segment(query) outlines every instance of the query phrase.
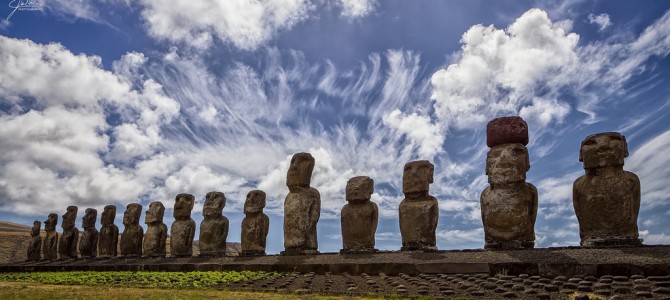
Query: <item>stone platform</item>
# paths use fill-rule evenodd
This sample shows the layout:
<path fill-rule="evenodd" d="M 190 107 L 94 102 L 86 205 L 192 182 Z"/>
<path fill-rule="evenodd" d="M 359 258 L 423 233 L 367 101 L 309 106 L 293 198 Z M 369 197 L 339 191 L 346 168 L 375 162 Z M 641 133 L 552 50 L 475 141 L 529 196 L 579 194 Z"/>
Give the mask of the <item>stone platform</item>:
<path fill-rule="evenodd" d="M 422 274 L 503 274 L 516 275 L 520 274 L 537 275 L 545 277 L 566 276 L 601 276 L 605 275 L 624 276 L 638 275 L 649 276 L 670 276 L 670 245 L 602 249 L 573 247 L 524 250 L 492 251 L 484 250 L 452 250 L 429 253 L 415 252 L 380 252 L 368 254 L 347 254 L 325 253 L 307 256 L 289 256 L 273 255 L 258 257 L 230 257 L 208 258 L 203 257 L 181 258 L 127 258 L 105 259 L 82 259 L 63 261 L 26 262 L 0 265 L 0 272 L 73 271 L 192 271 L 239 270 L 262 271 L 291 272 L 322 274 L 384 274 L 388 275 L 407 274 L 411 275 Z"/>

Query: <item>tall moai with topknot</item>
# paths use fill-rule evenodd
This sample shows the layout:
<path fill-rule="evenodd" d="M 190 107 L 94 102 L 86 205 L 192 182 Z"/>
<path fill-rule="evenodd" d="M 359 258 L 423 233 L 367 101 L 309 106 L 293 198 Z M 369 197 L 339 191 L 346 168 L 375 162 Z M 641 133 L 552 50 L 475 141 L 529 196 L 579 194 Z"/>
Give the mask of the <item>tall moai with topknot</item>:
<path fill-rule="evenodd" d="M 132 203 L 127 205 L 123 220 L 124 227 L 125 227 L 121 237 L 119 245 L 120 251 L 120 256 L 129 257 L 129 258 L 142 256 L 142 246 L 144 231 L 142 227 L 140 226 L 139 221 L 141 214 L 142 206 L 137 203 Z"/>
<path fill-rule="evenodd" d="M 434 165 L 427 160 L 411 161 L 405 165 L 403 171 L 403 192 L 405 197 L 401 202 L 399 208 L 399 220 L 402 242 L 402 251 L 423 251 L 428 252 L 437 251 L 436 242 L 436 232 L 439 216 L 438 200 L 429 194 L 429 185 L 433 183 Z"/>
<path fill-rule="evenodd" d="M 284 244 L 285 250 L 281 253 L 287 255 L 300 254 L 318 254 L 317 226 L 320 216 L 321 199 L 319 191 L 310 186 L 312 173 L 315 164 L 315 160 L 310 153 L 295 153 L 292 158 L 287 175 L 286 185 L 290 188 L 284 203 Z"/>
<path fill-rule="evenodd" d="M 195 196 L 188 194 L 178 194 L 175 199 L 174 212 L 175 221 L 172 223 L 171 228 L 170 254 L 174 257 L 188 257 L 192 256 L 192 246 L 194 238 L 196 226 L 195 221 L 191 218 L 191 214 L 195 200 Z"/>
<path fill-rule="evenodd" d="M 117 249 L 119 233 L 119 229 L 114 223 L 116 212 L 116 205 L 108 205 L 104 207 L 101 217 L 101 228 L 98 235 L 98 258 L 108 258 L 117 256 Z"/>
<path fill-rule="evenodd" d="M 528 142 L 528 127 L 526 122 L 517 116 L 492 119 L 487 126 L 487 144 L 490 148 L 487 154 L 486 169 L 489 185 L 482 193 L 480 199 L 482 220 L 484 228 L 486 249 L 510 249 L 533 248 L 535 239 L 534 227 L 536 219 L 538 206 L 538 193 L 534 185 L 526 182 L 526 172 L 530 169 L 529 156 L 526 146 Z"/>
<path fill-rule="evenodd" d="M 628 156 L 627 142 L 624 136 L 617 132 L 606 132 L 587 136 L 581 143 L 579 159 L 584 164 L 585 174 L 577 179 L 573 185 L 573 204 L 580 228 L 581 245 L 591 247 L 632 246 L 641 245 L 642 241 L 639 237 L 637 222 L 640 206 L 640 182 L 638 176 L 623 169 L 624 163 L 624 158 Z"/>
<path fill-rule="evenodd" d="M 54 213 L 50 213 L 46 221 L 44 221 L 46 235 L 43 242 L 43 256 L 45 260 L 54 260 L 58 258 L 58 247 L 57 249 L 58 241 L 58 233 L 56 232 L 56 228 L 58 220 L 58 215 Z"/>
<path fill-rule="evenodd" d="M 269 229 L 269 217 L 262 212 L 266 204 L 266 193 L 260 190 L 252 190 L 247 195 L 244 206 L 244 212 L 245 216 L 241 225 L 241 256 L 260 256 L 265 255 L 266 241 Z"/>
<path fill-rule="evenodd" d="M 375 235 L 378 223 L 378 208 L 376 204 L 370 201 L 374 188 L 374 180 L 367 176 L 358 176 L 349 179 L 346 186 L 346 200 L 348 203 L 341 209 L 341 227 L 343 243 L 343 249 L 339 252 L 344 253 L 353 253 L 372 252 L 376 251 L 375 246 Z"/>
<path fill-rule="evenodd" d="M 226 252 L 226 243 L 229 227 L 229 220 L 223 215 L 222 211 L 226 203 L 225 193 L 213 191 L 206 194 L 203 210 L 203 216 L 204 218 L 200 225 L 200 231 L 199 244 L 200 256 L 210 257 L 225 256 Z"/>
<path fill-rule="evenodd" d="M 75 206 L 68 206 L 66 212 L 62 217 L 63 218 L 62 223 L 63 232 L 61 235 L 58 246 L 58 252 L 60 259 L 75 259 L 78 257 L 77 252 L 77 246 L 79 235 L 79 231 L 75 225 L 76 216 L 79 209 Z"/>
<path fill-rule="evenodd" d="M 80 239 L 79 246 L 79 251 L 82 258 L 93 258 L 97 256 L 97 248 L 99 233 L 95 226 L 97 218 L 97 210 L 92 208 L 88 208 L 85 210 L 85 214 L 82 221 L 83 232 Z"/>
<path fill-rule="evenodd" d="M 166 225 L 163 222 L 165 207 L 160 201 L 155 201 L 150 204 L 146 212 L 145 218 L 145 222 L 148 226 L 147 231 L 144 235 L 143 242 L 143 255 L 149 257 L 166 257 L 166 243 L 168 230 Z"/>
<path fill-rule="evenodd" d="M 31 240 L 29 246 L 27 250 L 27 261 L 39 261 L 41 258 L 41 253 L 42 239 L 40 235 L 41 226 L 41 222 L 36 220 L 33 224 L 31 231 Z"/>

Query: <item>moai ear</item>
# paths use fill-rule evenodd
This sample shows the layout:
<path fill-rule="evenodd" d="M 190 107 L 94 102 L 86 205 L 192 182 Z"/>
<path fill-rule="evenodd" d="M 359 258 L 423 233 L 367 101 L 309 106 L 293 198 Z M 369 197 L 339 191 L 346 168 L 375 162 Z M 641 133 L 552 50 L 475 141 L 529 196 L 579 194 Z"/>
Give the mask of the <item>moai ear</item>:
<path fill-rule="evenodd" d="M 485 165 L 485 175 L 490 175 L 489 164 L 489 159 L 491 151 L 490 149 L 487 153 L 487 159 Z"/>
<path fill-rule="evenodd" d="M 583 162 L 583 152 L 582 154 L 583 150 L 585 141 L 582 141 L 581 144 L 579 152 L 579 162 Z"/>
<path fill-rule="evenodd" d="M 530 169 L 530 167 L 529 156 L 528 149 L 524 146 L 526 154 L 525 157 L 526 155 L 526 167 L 525 169 L 527 173 Z"/>
<path fill-rule="evenodd" d="M 628 157 L 629 156 L 628 147 L 626 139 L 624 135 L 621 135 L 623 140 L 624 148 L 624 157 Z"/>
<path fill-rule="evenodd" d="M 433 184 L 432 183 L 434 182 L 434 166 L 431 162 L 430 164 L 430 172 L 429 183 Z"/>

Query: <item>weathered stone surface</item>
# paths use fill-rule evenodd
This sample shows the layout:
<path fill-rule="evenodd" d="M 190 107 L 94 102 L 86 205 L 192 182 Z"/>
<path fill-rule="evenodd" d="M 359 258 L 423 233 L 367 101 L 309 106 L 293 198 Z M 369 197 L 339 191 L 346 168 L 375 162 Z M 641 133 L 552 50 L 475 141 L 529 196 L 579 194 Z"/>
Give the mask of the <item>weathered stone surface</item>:
<path fill-rule="evenodd" d="M 98 257 L 117 257 L 117 245 L 118 241 L 119 231 L 118 227 L 114 224 L 114 220 L 116 215 L 116 206 L 112 205 L 108 205 L 104 207 L 103 212 L 101 218 L 101 227 L 100 231 L 98 235 Z"/>
<path fill-rule="evenodd" d="M 120 240 L 120 256 L 131 257 L 135 257 L 142 256 L 142 244 L 144 232 L 143 228 L 139 224 L 142 207 L 139 203 L 132 203 L 127 205 L 123 220 L 124 227 L 125 227 Z"/>
<path fill-rule="evenodd" d="M 192 256 L 192 247 L 196 226 L 195 222 L 191 217 L 191 212 L 193 208 L 195 200 L 195 196 L 188 194 L 178 194 L 175 199 L 174 212 L 174 216 L 175 220 L 171 226 L 171 237 L 170 248 L 171 256 L 176 257 L 188 257 Z"/>
<path fill-rule="evenodd" d="M 370 177 L 364 176 L 357 176 L 348 180 L 346 188 L 346 200 L 349 202 L 342 208 L 341 215 L 341 226 L 343 242 L 343 246 L 342 253 L 357 252 L 369 252 L 376 251 L 375 247 L 375 234 L 378 223 L 378 208 L 376 204 L 370 201 L 371 196 L 374 190 L 374 182 Z"/>
<path fill-rule="evenodd" d="M 61 259 L 73 259 L 77 258 L 77 244 L 79 236 L 79 230 L 75 226 L 75 221 L 78 210 L 77 206 L 68 206 L 66 212 L 62 217 L 63 219 L 62 224 L 63 232 L 60 238 L 58 248 L 58 252 Z"/>
<path fill-rule="evenodd" d="M 535 239 L 534 228 L 538 205 L 538 193 L 534 185 L 526 182 L 526 173 L 530 168 L 528 149 L 521 143 L 509 143 L 495 146 L 487 153 L 486 172 L 490 186 L 483 191 L 480 199 L 482 218 L 485 235 L 485 249 L 496 249 L 533 248 Z"/>
<path fill-rule="evenodd" d="M 486 129 L 487 137 L 487 146 L 491 148 L 498 145 L 512 143 L 520 143 L 527 146 L 529 140 L 527 123 L 520 117 L 516 116 L 511 116 L 509 117 L 503 117 L 494 119 L 489 122 Z"/>
<path fill-rule="evenodd" d="M 284 204 L 284 243 L 285 251 L 281 254 L 311 254 L 318 253 L 317 230 L 317 223 L 320 217 L 320 207 L 321 203 L 320 194 L 316 189 L 310 187 L 311 177 L 315 162 L 311 154 L 307 153 L 296 153 L 292 158 L 290 167 L 287 173 L 287 184 L 289 191 Z"/>
<path fill-rule="evenodd" d="M 148 226 L 147 231 L 143 239 L 143 255 L 149 257 L 166 257 L 166 242 L 168 230 L 166 225 L 163 222 L 165 207 L 160 201 L 155 201 L 150 204 L 148 210 L 146 211 L 145 222 Z"/>
<path fill-rule="evenodd" d="M 225 256 L 226 252 L 226 243 L 229 227 L 229 221 L 226 217 L 222 215 L 222 211 L 226 203 L 226 199 L 224 193 L 214 191 L 207 193 L 203 210 L 204 219 L 200 225 L 200 233 L 199 240 L 200 256 Z"/>
<path fill-rule="evenodd" d="M 97 210 L 92 208 L 88 208 L 85 210 L 85 214 L 82 221 L 83 232 L 80 239 L 79 246 L 79 251 L 82 258 L 89 257 L 97 257 L 97 249 L 99 234 L 98 230 L 94 227 L 97 219 Z"/>
<path fill-rule="evenodd" d="M 33 225 L 31 232 L 31 240 L 29 246 L 27 250 L 27 261 L 39 261 L 41 258 L 41 253 L 42 239 L 40 235 L 41 226 L 41 222 L 36 220 Z"/>
<path fill-rule="evenodd" d="M 399 211 L 399 219 L 402 241 L 402 246 L 401 250 L 406 251 L 420 250 L 423 251 L 437 251 L 435 233 L 439 217 L 439 212 L 437 199 L 429 194 L 429 186 L 433 181 L 433 176 L 434 168 L 433 164 L 425 160 L 408 162 L 404 167 L 403 178 L 403 191 L 405 197 L 400 204 Z"/>
<path fill-rule="evenodd" d="M 58 234 L 55 229 L 57 225 L 58 215 L 54 213 L 50 213 L 46 221 L 44 221 L 46 235 L 43 244 L 43 256 L 45 260 L 54 260 L 58 258 L 58 250 L 57 246 L 58 242 Z"/>
<path fill-rule="evenodd" d="M 265 255 L 266 240 L 269 229 L 269 219 L 267 215 L 262 212 L 266 204 L 266 193 L 260 190 L 253 190 L 248 193 L 244 206 L 245 217 L 242 222 L 241 240 L 242 256 L 250 256 Z"/>
<path fill-rule="evenodd" d="M 624 136 L 615 132 L 606 132 L 587 136 L 582 142 L 579 159 L 584 164 L 585 174 L 576 180 L 573 185 L 573 204 L 580 227 L 581 246 L 590 246 L 641 245 L 638 233 L 637 221 L 640 205 L 640 180 L 634 173 L 623 170 L 624 158 L 628 156 L 627 144 Z"/>

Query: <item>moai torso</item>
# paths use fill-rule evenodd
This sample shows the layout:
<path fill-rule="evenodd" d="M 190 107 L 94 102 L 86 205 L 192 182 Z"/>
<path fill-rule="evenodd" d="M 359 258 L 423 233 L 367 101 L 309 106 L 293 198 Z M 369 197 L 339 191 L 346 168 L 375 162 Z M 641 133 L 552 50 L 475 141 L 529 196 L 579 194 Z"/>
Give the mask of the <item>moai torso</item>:
<path fill-rule="evenodd" d="M 174 216 L 175 220 L 171 227 L 170 255 L 174 257 L 188 257 L 192 256 L 192 247 L 195 231 L 195 221 L 191 217 L 191 213 L 195 200 L 195 196 L 188 194 L 180 194 L 176 196 L 174 211 Z"/>
<path fill-rule="evenodd" d="M 318 253 L 317 228 L 317 223 L 320 217 L 320 207 L 321 203 L 319 191 L 309 186 L 314 165 L 314 158 L 308 153 L 298 153 L 293 156 L 287 175 L 287 184 L 289 191 L 284 204 L 284 244 L 285 250 L 282 254 L 314 254 Z"/>
<path fill-rule="evenodd" d="M 42 239 L 40 235 L 41 223 L 40 221 L 34 221 L 34 223 L 31 232 L 31 241 L 27 250 L 27 261 L 39 261 L 41 258 L 41 253 Z"/>
<path fill-rule="evenodd" d="M 603 246 L 640 245 L 637 223 L 640 205 L 640 180 L 634 173 L 623 171 L 624 158 L 628 156 L 627 145 L 625 139 L 621 134 L 612 132 L 589 135 L 582 143 L 580 151 L 580 161 L 583 161 L 586 173 L 575 181 L 573 187 L 573 204 L 580 227 L 581 246 Z"/>
<path fill-rule="evenodd" d="M 123 223 L 125 228 L 121 236 L 119 245 L 120 247 L 120 256 L 131 257 L 137 257 L 142 256 L 142 244 L 144 232 L 143 228 L 139 224 L 142 206 L 136 203 L 130 203 L 127 207 L 124 213 Z"/>
<path fill-rule="evenodd" d="M 372 179 L 366 176 L 352 177 L 347 183 L 346 192 L 346 200 L 349 202 L 342 208 L 341 215 L 341 226 L 343 242 L 343 249 L 339 252 L 343 253 L 360 252 L 369 252 L 376 251 L 375 247 L 375 234 L 378 223 L 378 208 L 376 204 L 370 201 L 374 188 L 374 183 Z"/>
<path fill-rule="evenodd" d="M 62 224 L 63 232 L 60 238 L 58 248 L 58 252 L 61 259 L 77 259 L 77 244 L 79 236 L 79 230 L 75 226 L 75 222 L 76 216 L 78 209 L 76 206 L 69 206 L 66 212 L 63 216 L 63 220 Z"/>
<path fill-rule="evenodd" d="M 164 212 L 165 209 L 162 203 L 158 201 L 155 201 L 150 204 L 148 209 L 146 212 L 145 222 L 148 226 L 147 231 L 144 235 L 143 244 L 143 255 L 149 257 L 166 257 L 166 251 L 167 227 L 163 222 Z"/>
<path fill-rule="evenodd" d="M 434 168 L 433 164 L 425 160 L 409 162 L 405 165 L 403 175 L 403 191 L 405 198 L 401 201 L 399 209 L 399 219 L 402 242 L 402 251 L 412 251 L 416 250 L 425 251 L 436 251 L 436 230 L 439 217 L 438 203 L 436 198 L 428 194 L 429 190 L 429 184 L 433 182 L 433 176 Z"/>
<path fill-rule="evenodd" d="M 87 208 L 85 212 L 82 223 L 83 230 L 79 244 L 79 251 L 82 258 L 89 257 L 96 257 L 97 253 L 98 236 L 98 232 L 95 227 L 95 223 L 97 218 L 97 210 L 91 208 Z"/>
<path fill-rule="evenodd" d="M 54 213 L 48 214 L 48 220 L 44 221 L 46 234 L 45 238 L 43 242 L 43 256 L 45 260 L 54 260 L 58 258 L 58 251 L 57 247 L 58 241 L 58 234 L 55 229 L 57 225 L 58 215 Z"/>
<path fill-rule="evenodd" d="M 536 220 L 538 201 L 537 189 L 531 184 L 526 182 L 526 173 L 530 167 L 528 151 L 525 146 L 528 142 L 528 131 L 526 122 L 519 117 L 505 117 L 492 120 L 487 127 L 487 145 L 492 149 L 487 153 L 486 172 L 490 186 L 483 191 L 480 199 L 482 219 L 485 236 L 485 249 L 502 249 L 533 248 L 535 239 L 534 226 Z"/>
<path fill-rule="evenodd" d="M 242 251 L 241 255 L 248 256 L 265 255 L 266 241 L 269 228 L 269 219 L 267 215 L 263 213 L 263 208 L 265 207 L 266 195 L 263 191 L 258 190 L 254 190 L 248 193 L 245 203 L 244 208 L 245 217 L 242 222 L 241 229 L 241 245 Z"/>
<path fill-rule="evenodd" d="M 222 215 L 222 211 L 225 206 L 226 200 L 224 193 L 219 192 L 207 192 L 203 212 L 204 219 L 201 223 L 200 228 L 199 246 L 200 250 L 200 256 L 225 256 L 226 252 L 226 243 L 229 226 L 229 222 L 227 218 Z"/>
<path fill-rule="evenodd" d="M 104 257 L 104 258 L 117 256 L 117 247 L 118 241 L 119 231 L 118 227 L 114 224 L 114 220 L 116 215 L 116 206 L 112 205 L 108 205 L 104 207 L 104 209 L 101 218 L 101 228 L 98 235 L 98 257 Z"/>

